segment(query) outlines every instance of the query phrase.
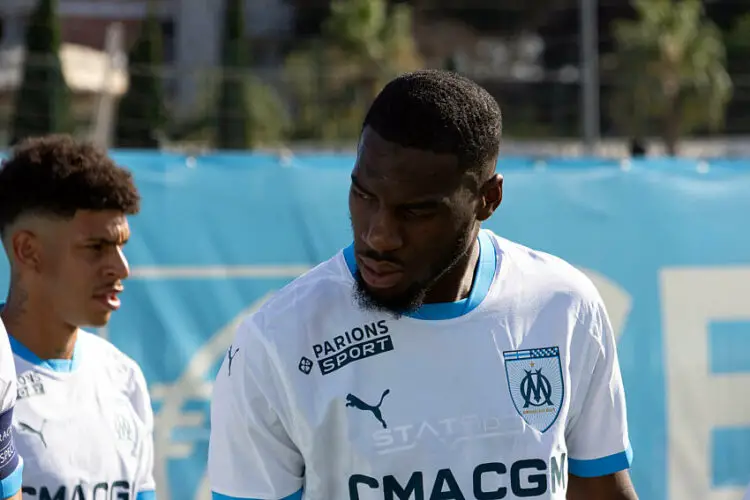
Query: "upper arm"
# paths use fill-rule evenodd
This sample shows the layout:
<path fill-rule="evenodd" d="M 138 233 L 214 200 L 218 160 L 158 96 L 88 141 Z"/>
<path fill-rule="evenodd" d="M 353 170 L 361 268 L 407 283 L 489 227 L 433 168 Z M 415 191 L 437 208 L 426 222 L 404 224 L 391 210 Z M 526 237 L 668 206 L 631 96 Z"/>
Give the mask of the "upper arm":
<path fill-rule="evenodd" d="M 14 494 L 14 495 L 4 500 L 22 500 L 22 493 L 20 489 Z"/>
<path fill-rule="evenodd" d="M 585 478 L 576 476 L 570 476 L 567 495 L 567 500 L 639 500 L 627 470 L 623 470 L 609 475 Z"/>
<path fill-rule="evenodd" d="M 21 493 L 23 462 L 15 447 L 12 428 L 13 412 L 16 399 L 16 380 L 15 365 L 7 334 L 0 320 L 0 499 L 9 498 L 13 499 L 20 498 Z"/>
<path fill-rule="evenodd" d="M 574 362 L 579 364 L 578 379 L 578 392 L 571 403 L 571 412 L 566 430 L 566 441 L 569 457 L 569 474 L 586 480 L 571 479 L 570 486 L 588 482 L 598 488 L 613 488 L 630 475 L 617 473 L 629 469 L 632 459 L 628 430 L 625 397 L 614 335 L 603 302 L 599 298 L 583 310 L 578 321 L 580 348 L 575 354 L 581 357 Z M 627 498 L 631 497 L 605 496 L 603 498 Z M 591 496 L 594 500 L 601 497 Z"/>
<path fill-rule="evenodd" d="M 152 405 L 146 381 L 141 369 L 136 364 L 132 373 L 133 383 L 132 403 L 143 425 L 144 432 L 139 444 L 139 460 L 135 488 L 137 493 L 136 500 L 153 500 L 155 496 L 155 482 L 153 473 L 154 465 L 154 444 L 153 433 L 154 421 Z"/>
<path fill-rule="evenodd" d="M 211 432 L 209 446 L 208 472 L 212 491 L 215 499 L 250 499 L 273 500 L 288 498 L 297 498 L 302 487 L 304 465 L 302 456 L 294 444 L 280 415 L 281 399 L 277 392 L 272 378 L 270 362 L 262 344 L 249 320 L 241 325 L 216 377 L 211 402 Z"/>

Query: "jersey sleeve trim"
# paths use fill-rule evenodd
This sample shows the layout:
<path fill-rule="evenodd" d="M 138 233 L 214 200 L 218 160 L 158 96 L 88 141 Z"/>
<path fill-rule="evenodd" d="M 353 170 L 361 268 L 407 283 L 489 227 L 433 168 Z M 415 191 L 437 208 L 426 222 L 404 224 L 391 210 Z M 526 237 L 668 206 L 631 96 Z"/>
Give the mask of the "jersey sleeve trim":
<path fill-rule="evenodd" d="M 625 451 L 610 455 L 602 458 L 587 460 L 569 459 L 568 463 L 569 473 L 579 477 L 599 477 L 613 474 L 623 470 L 629 469 L 632 463 L 633 455 L 632 449 L 629 445 Z"/>
<path fill-rule="evenodd" d="M 17 493 L 22 488 L 23 472 L 23 459 L 19 456 L 17 465 L 14 471 L 9 475 L 0 481 L 0 499 L 9 498 Z"/>
<path fill-rule="evenodd" d="M 265 499 L 258 499 L 242 497 L 238 497 L 230 496 L 214 492 L 212 492 L 212 500 L 267 500 Z M 302 500 L 302 488 L 296 492 L 279 500 Z"/>
<path fill-rule="evenodd" d="M 145 490 L 137 493 L 136 500 L 156 500 L 156 492 L 153 490 Z"/>

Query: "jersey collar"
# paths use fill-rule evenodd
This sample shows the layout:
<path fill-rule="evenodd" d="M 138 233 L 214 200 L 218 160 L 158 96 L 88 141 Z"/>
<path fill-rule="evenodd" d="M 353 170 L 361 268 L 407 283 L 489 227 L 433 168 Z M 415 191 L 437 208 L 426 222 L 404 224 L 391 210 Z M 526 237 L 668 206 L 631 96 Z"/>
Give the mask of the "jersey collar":
<path fill-rule="evenodd" d="M 472 288 L 467 298 L 454 302 L 425 304 L 416 311 L 406 315 L 412 318 L 424 320 L 442 320 L 456 318 L 466 314 L 473 310 L 482 302 L 489 292 L 496 271 L 497 261 L 494 245 L 487 231 L 481 230 L 478 237 L 480 252 L 478 263 L 476 267 Z M 352 244 L 343 250 L 343 255 L 350 273 L 354 277 L 357 272 L 357 266 L 354 254 L 354 248 Z"/>

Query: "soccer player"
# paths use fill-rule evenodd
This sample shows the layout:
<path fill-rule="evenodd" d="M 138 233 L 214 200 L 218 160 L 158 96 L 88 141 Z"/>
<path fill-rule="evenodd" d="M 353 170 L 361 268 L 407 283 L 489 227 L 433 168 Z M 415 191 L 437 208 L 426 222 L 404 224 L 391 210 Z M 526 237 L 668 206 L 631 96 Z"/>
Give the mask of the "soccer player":
<path fill-rule="evenodd" d="M 18 377 L 18 395 L 14 418 L 14 432 L 18 450 L 24 459 L 23 500 L 153 499 L 153 415 L 143 373 L 134 361 L 105 340 L 82 329 L 107 325 L 112 313 L 120 307 L 119 295 L 130 272 L 123 250 L 130 234 L 127 216 L 139 212 L 140 199 L 130 173 L 116 165 L 105 153 L 86 143 L 79 143 L 66 136 L 51 136 L 25 140 L 0 167 L 0 233 L 11 267 L 10 292 L 0 314 L 8 331 Z"/>
<path fill-rule="evenodd" d="M 12 353 L 3 323 L 0 320 L 0 499 L 11 500 L 21 500 L 21 493 L 23 462 L 17 451 L 14 442 L 12 428 L 12 420 L 14 407 L 16 399 L 16 376 Z"/>
<path fill-rule="evenodd" d="M 631 456 L 624 393 L 612 329 L 600 295 L 584 274 L 557 257 L 522 246 L 480 227 L 501 204 L 503 180 L 495 171 L 501 139 L 501 112 L 495 100 L 477 84 L 453 73 L 426 70 L 402 75 L 386 85 L 369 109 L 363 125 L 348 196 L 354 243 L 281 290 L 241 324 L 217 376 L 212 399 L 208 472 L 215 499 L 506 499 L 637 500 L 629 475 Z"/>

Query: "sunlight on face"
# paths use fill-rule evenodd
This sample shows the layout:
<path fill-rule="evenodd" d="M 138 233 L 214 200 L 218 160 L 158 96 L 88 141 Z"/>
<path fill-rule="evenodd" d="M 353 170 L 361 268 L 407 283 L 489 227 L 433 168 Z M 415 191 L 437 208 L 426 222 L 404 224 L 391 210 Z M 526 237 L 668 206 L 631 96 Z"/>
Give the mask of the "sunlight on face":
<path fill-rule="evenodd" d="M 71 219 L 54 222 L 55 228 L 45 240 L 42 274 L 42 282 L 48 291 L 54 308 L 62 320 L 74 326 L 105 326 L 109 320 L 111 313 L 119 308 L 118 294 L 122 289 L 122 281 L 129 276 L 129 268 L 123 249 L 130 236 L 129 224 L 124 214 L 118 211 L 93 211 L 81 210 Z"/>

